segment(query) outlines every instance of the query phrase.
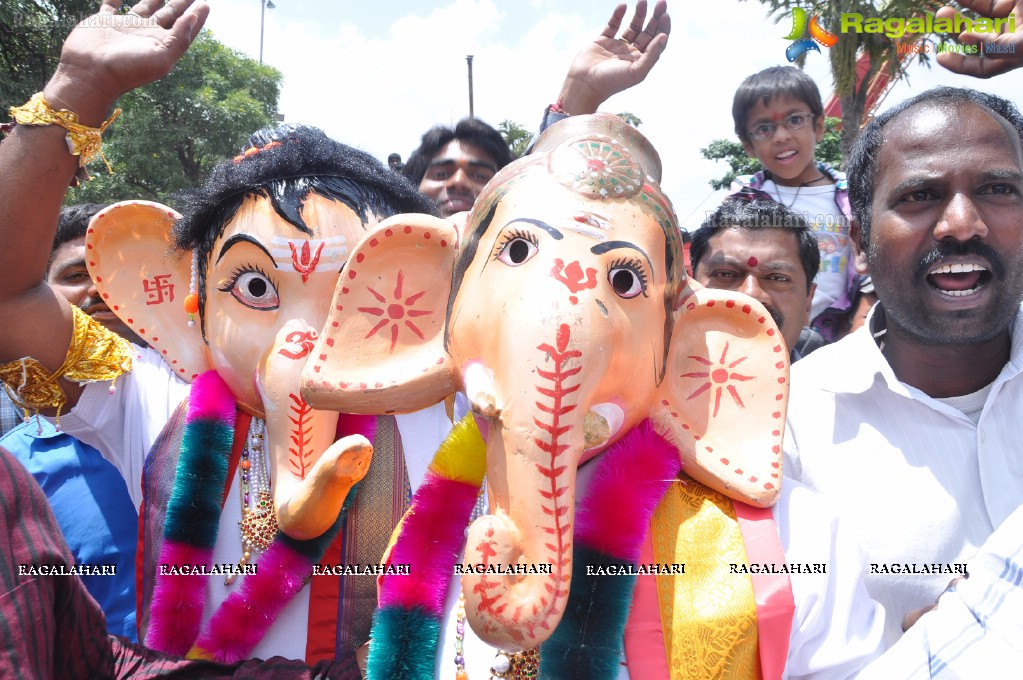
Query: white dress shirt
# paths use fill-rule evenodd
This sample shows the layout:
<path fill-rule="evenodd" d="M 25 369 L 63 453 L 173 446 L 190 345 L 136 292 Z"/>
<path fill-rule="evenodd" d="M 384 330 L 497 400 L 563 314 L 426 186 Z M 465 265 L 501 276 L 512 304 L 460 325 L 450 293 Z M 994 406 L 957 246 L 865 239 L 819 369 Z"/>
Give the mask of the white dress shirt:
<path fill-rule="evenodd" d="M 893 678 L 909 680 L 1012 677 L 1019 677 L 1023 668 L 1023 576 L 1023 505 L 986 542 L 980 554 L 968 560 L 970 576 L 941 596 L 938 607 L 921 618 L 896 645 L 860 675 L 859 680 L 887 680 Z"/>
<path fill-rule="evenodd" d="M 1020 424 L 1023 419 L 1023 326 L 1019 311 L 1012 326 L 1011 357 L 991 386 L 977 424 L 958 410 L 898 380 L 870 334 L 876 305 L 865 326 L 836 344 L 820 349 L 793 366 L 785 448 L 785 473 L 830 497 L 846 526 L 853 529 L 870 562 L 879 565 L 908 565 L 919 570 L 926 565 L 963 563 L 1018 506 L 1023 498 L 1023 456 L 1020 451 Z M 907 612 L 932 604 L 956 574 L 940 573 L 867 573 L 868 591 L 887 609 L 886 640 L 890 646 L 901 636 L 901 620 Z"/>

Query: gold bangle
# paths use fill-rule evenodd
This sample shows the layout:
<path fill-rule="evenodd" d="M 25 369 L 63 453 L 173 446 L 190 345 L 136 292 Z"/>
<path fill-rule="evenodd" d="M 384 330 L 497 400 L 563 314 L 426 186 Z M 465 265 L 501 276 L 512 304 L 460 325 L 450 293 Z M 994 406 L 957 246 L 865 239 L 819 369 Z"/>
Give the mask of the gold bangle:
<path fill-rule="evenodd" d="M 121 109 L 116 109 L 110 117 L 98 127 L 94 128 L 81 124 L 77 114 L 66 109 L 55 110 L 45 100 L 42 92 L 37 93 L 23 106 L 10 108 L 10 114 L 17 124 L 35 126 L 58 125 L 67 131 L 66 138 L 70 154 L 80 157 L 79 167 L 84 167 L 98 155 L 112 174 L 112 169 L 101 149 L 102 143 L 102 134 L 112 121 L 121 113 Z"/>
<path fill-rule="evenodd" d="M 132 370 L 131 345 L 121 337 L 101 325 L 75 306 L 71 305 L 73 320 L 72 338 L 63 364 L 53 373 L 48 372 L 36 359 L 28 357 L 0 365 L 0 380 L 14 404 L 27 413 L 31 411 L 38 412 L 45 409 L 56 409 L 58 428 L 60 413 L 67 400 L 66 394 L 58 381 L 62 377 L 69 381 L 84 384 L 88 382 L 111 381 L 111 394 L 115 390 L 116 378 Z"/>

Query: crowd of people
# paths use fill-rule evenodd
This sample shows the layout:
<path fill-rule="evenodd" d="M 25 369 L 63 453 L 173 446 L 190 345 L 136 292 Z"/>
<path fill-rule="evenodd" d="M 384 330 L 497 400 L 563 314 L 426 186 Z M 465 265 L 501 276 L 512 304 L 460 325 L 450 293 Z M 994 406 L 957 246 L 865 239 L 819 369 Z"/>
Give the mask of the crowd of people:
<path fill-rule="evenodd" d="M 474 118 L 430 129 L 405 162 L 395 153 L 385 163 L 302 124 L 255 131 L 244 148 L 170 206 L 140 201 L 61 208 L 69 182 L 96 156 L 116 97 L 165 75 L 188 48 L 211 9 L 195 0 L 143 0 L 124 14 L 118 0 L 104 0 L 98 15 L 68 36 L 55 72 L 39 96 L 10 110 L 16 124 L 0 145 L 1 315 L 18 321 L 0 333 L 0 533 L 0 675 L 16 677 L 653 678 L 976 678 L 1013 675 L 1023 640 L 1023 463 L 1012 445 L 1016 395 L 1023 401 L 1023 191 L 1023 116 L 1008 99 L 965 88 L 931 88 L 880 113 L 862 129 L 842 172 L 815 159 L 825 116 L 817 85 L 794 66 L 768 67 L 739 84 L 732 107 L 736 136 L 764 170 L 736 180 L 728 196 L 692 234 L 686 273 L 677 218 L 659 188 L 661 162 L 649 141 L 621 120 L 594 115 L 605 100 L 644 81 L 665 49 L 672 28 L 665 1 L 617 7 L 599 36 L 576 56 L 527 156 L 516 160 L 498 131 Z M 945 52 L 937 62 L 958 73 L 988 78 L 1023 65 L 1023 2 L 959 3 L 992 18 L 1017 14 L 1017 32 L 960 37 L 1021 47 L 981 56 Z M 576 459 L 539 469 L 540 495 L 505 459 L 533 460 L 504 432 L 517 428 L 555 461 L 567 446 L 572 391 L 594 394 Z M 554 386 L 507 399 L 512 346 L 541 339 L 544 362 L 531 370 Z M 536 544 L 556 556 L 537 566 L 502 531 L 533 505 L 554 520 Z M 570 292 L 551 312 L 540 304 L 509 339 L 486 314 L 516 315 L 510 303 L 550 283 Z M 523 569 L 503 581 L 451 578 L 451 563 L 493 567 L 502 555 Z M 584 579 L 583 560 L 616 569 L 671 562 L 682 571 Z M 562 572 L 515 609 L 501 599 L 533 578 L 530 568 Z M 706 377 L 706 386 L 679 391 L 706 413 L 677 412 L 672 381 Z M 503 270 L 535 273 L 527 284 L 485 284 Z M 576 245 L 598 265 L 540 254 Z M 637 392 L 661 400 L 643 412 L 629 410 Z M 584 307 L 614 330 L 604 337 L 582 316 Z M 576 173 L 572 145 L 585 146 L 585 172 Z M 741 387 L 770 375 L 770 393 Z M 553 417 L 522 417 L 526 401 Z M 611 473 L 626 490 L 604 498 Z M 608 377 L 586 382 L 595 360 Z"/>

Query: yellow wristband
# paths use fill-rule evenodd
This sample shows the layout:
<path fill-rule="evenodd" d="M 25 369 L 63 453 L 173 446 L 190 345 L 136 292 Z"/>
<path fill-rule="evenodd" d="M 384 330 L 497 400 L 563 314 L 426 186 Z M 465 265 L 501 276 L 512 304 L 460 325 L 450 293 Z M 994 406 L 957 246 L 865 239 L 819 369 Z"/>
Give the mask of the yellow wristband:
<path fill-rule="evenodd" d="M 105 164 L 109 172 L 113 171 L 101 150 L 102 142 L 102 134 L 111 122 L 121 113 L 121 109 L 116 109 L 110 117 L 98 127 L 94 128 L 81 124 L 77 114 L 65 109 L 55 110 L 45 101 L 42 91 L 34 95 L 27 103 L 19 107 L 10 107 L 10 114 L 17 124 L 35 126 L 58 125 L 67 131 L 66 138 L 70 154 L 80 157 L 79 166 L 83 167 L 99 155 Z"/>

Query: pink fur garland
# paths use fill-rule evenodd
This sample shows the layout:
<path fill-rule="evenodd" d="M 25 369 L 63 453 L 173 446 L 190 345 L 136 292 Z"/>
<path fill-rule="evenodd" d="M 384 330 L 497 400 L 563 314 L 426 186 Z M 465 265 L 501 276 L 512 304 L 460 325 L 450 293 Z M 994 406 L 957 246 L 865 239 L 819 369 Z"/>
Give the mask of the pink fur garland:
<path fill-rule="evenodd" d="M 189 654 L 192 658 L 204 658 L 226 663 L 233 663 L 247 658 L 273 625 L 280 613 L 302 588 L 311 572 L 313 563 L 278 539 L 273 542 L 258 560 L 256 573 L 243 576 L 239 588 L 224 600 L 204 628 L 202 634 Z M 336 431 L 337 438 L 353 434 L 361 434 L 372 443 L 375 439 L 377 416 L 340 413 Z"/>
<path fill-rule="evenodd" d="M 380 589 L 378 608 L 397 607 L 410 610 L 420 605 L 437 618 L 442 617 L 452 568 L 464 544 L 464 532 L 477 497 L 478 489 L 472 485 L 448 479 L 430 470 L 415 495 L 412 506 L 416 510 L 405 517 L 400 540 L 396 542 L 389 558 L 389 563 L 415 565 L 416 576 L 385 576 L 386 587 Z"/>
<path fill-rule="evenodd" d="M 257 573 L 243 577 L 239 588 L 222 603 L 199 636 L 209 576 L 188 574 L 176 575 L 159 575 L 150 608 L 150 622 L 146 638 L 146 646 L 180 656 L 190 655 L 230 662 L 242 660 L 248 656 L 273 624 L 280 612 L 304 585 L 313 565 L 308 559 L 277 539 L 259 559 Z M 194 379 L 189 398 L 186 425 L 198 421 L 234 422 L 236 401 L 223 379 L 213 370 Z M 157 564 L 187 566 L 212 564 L 213 550 L 173 540 L 164 539 Z M 376 432 L 377 416 L 340 414 L 336 434 L 362 434 L 372 443 Z"/>
<path fill-rule="evenodd" d="M 278 540 L 272 543 L 259 559 L 257 572 L 244 577 L 238 590 L 232 593 L 220 606 L 205 627 L 190 656 L 210 659 L 225 663 L 233 663 L 248 658 L 255 647 L 263 638 L 282 610 L 303 587 L 313 566 L 308 559 Z"/>
<path fill-rule="evenodd" d="M 197 376 L 193 382 L 190 392 L 186 422 L 190 422 L 205 418 L 225 422 L 233 422 L 235 417 L 236 401 L 227 385 L 216 371 L 208 371 Z"/>
<path fill-rule="evenodd" d="M 582 503 L 576 518 L 575 537 L 577 541 L 608 555 L 633 561 L 638 561 L 640 544 L 648 530 L 648 524 L 656 506 L 681 469 L 681 461 L 677 447 L 660 435 L 649 420 L 645 420 L 604 453 L 587 491 L 587 501 Z"/>
<path fill-rule="evenodd" d="M 346 435 L 361 434 L 366 437 L 371 444 L 374 443 L 377 424 L 377 416 L 370 415 L 348 414 L 341 413 L 339 417 L 336 429 L 336 439 L 339 439 Z"/>
<path fill-rule="evenodd" d="M 166 653 L 182 656 L 186 654 L 199 632 L 206 591 L 207 576 L 190 574 L 160 575 L 160 588 L 154 589 L 150 610 L 150 622 L 145 641 L 146 646 Z M 210 564 L 213 550 L 168 540 L 162 543 L 158 564 L 187 567 Z"/>
<path fill-rule="evenodd" d="M 193 658 L 211 659 L 226 664 L 231 664 L 248 658 L 273 625 L 282 610 L 302 589 L 314 563 L 278 539 L 259 557 L 257 573 L 242 577 L 239 587 L 222 602 L 213 615 L 189 654 Z M 376 435 L 376 416 L 343 413 L 338 416 L 337 439 L 350 435 L 361 435 L 372 443 Z"/>

